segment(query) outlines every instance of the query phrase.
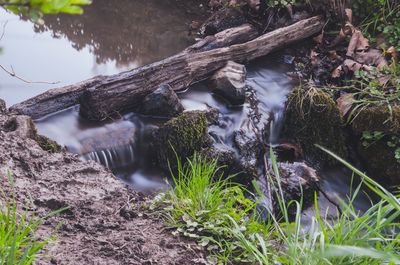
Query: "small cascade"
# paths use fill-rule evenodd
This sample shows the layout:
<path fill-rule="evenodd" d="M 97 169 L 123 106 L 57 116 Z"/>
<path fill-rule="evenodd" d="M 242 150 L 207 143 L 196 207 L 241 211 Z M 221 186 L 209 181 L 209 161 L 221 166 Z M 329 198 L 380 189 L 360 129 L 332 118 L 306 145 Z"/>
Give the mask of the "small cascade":
<path fill-rule="evenodd" d="M 250 72 L 247 81 L 247 85 L 253 89 L 257 95 L 257 97 L 259 104 L 260 113 L 265 116 L 268 116 L 268 121 L 263 120 L 264 125 L 269 122 L 270 127 L 269 130 L 269 140 L 270 144 L 274 145 L 278 144 L 280 130 L 284 115 L 284 110 L 287 97 L 293 86 L 292 82 L 285 74 L 266 68 L 261 68 Z"/>
<path fill-rule="evenodd" d="M 101 164 L 110 169 L 118 169 L 130 166 L 135 162 L 135 154 L 134 149 L 135 147 L 133 143 L 123 146 L 116 146 L 109 149 L 98 150 L 87 153 L 82 155 L 82 158 L 86 160 L 93 160 Z"/>

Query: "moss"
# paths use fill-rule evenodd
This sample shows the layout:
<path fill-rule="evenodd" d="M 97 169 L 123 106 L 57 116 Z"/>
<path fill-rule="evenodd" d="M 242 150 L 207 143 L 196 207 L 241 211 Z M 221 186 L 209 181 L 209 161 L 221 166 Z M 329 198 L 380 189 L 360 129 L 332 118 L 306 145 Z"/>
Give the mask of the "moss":
<path fill-rule="evenodd" d="M 35 140 L 42 149 L 51 153 L 60 152 L 64 150 L 64 148 L 62 147 L 56 142 L 44 136 L 36 134 L 38 135 L 35 136 Z"/>
<path fill-rule="evenodd" d="M 176 160 L 177 156 L 183 161 L 187 158 L 192 156 L 194 152 L 199 151 L 204 147 L 210 146 L 211 142 L 207 132 L 208 123 L 206 113 L 199 111 L 190 111 L 182 114 L 177 117 L 172 119 L 166 123 L 156 132 L 155 139 L 155 149 L 157 153 L 157 159 L 160 167 L 165 170 L 169 170 L 169 162 L 172 169 L 176 169 Z"/>
<path fill-rule="evenodd" d="M 45 151 L 47 151 L 53 153 L 60 152 L 64 150 L 64 148 L 60 146 L 57 142 L 39 134 L 38 133 L 35 125 L 32 119 L 29 119 L 30 126 L 32 133 L 33 134 L 29 137 L 36 141 L 41 148 Z"/>
<path fill-rule="evenodd" d="M 373 178 L 382 184 L 387 186 L 400 185 L 400 165 L 399 161 L 395 157 L 395 148 L 388 146 L 387 142 L 391 135 L 388 135 L 378 141 L 375 141 L 366 147 L 362 143 L 362 141 L 359 142 L 358 147 L 358 152 L 364 161 L 368 171 L 369 176 Z"/>
<path fill-rule="evenodd" d="M 361 135 L 365 131 L 377 131 L 382 132 L 385 134 L 400 134 L 400 106 L 398 105 L 391 106 L 385 105 L 380 106 L 374 106 L 366 108 L 360 111 L 357 115 L 352 122 L 352 128 L 356 135 Z"/>
<path fill-rule="evenodd" d="M 318 88 L 312 87 L 298 86 L 289 96 L 286 111 L 286 121 L 283 128 L 283 136 L 289 139 L 293 139 L 302 147 L 306 160 L 311 163 L 317 168 L 326 165 L 330 165 L 337 164 L 335 160 L 315 146 L 316 143 L 334 152 L 341 157 L 347 158 L 347 151 L 343 129 L 343 122 L 335 102 L 332 98 L 330 94 Z"/>

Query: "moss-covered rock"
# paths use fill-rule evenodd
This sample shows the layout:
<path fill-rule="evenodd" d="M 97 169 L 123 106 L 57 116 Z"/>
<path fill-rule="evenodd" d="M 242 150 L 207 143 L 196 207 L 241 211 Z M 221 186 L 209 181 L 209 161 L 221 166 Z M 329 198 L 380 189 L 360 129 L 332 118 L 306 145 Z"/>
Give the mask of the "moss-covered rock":
<path fill-rule="evenodd" d="M 206 112 L 198 111 L 189 111 L 182 114 L 175 118 L 174 118 L 167 122 L 156 131 L 154 137 L 154 149 L 157 154 L 158 163 L 161 168 L 167 171 L 170 169 L 175 170 L 177 166 L 177 156 L 183 161 L 187 158 L 192 156 L 194 152 L 199 151 L 203 148 L 211 146 L 211 141 L 208 132 L 208 121 Z"/>
<path fill-rule="evenodd" d="M 46 137 L 41 135 L 37 134 L 34 139 L 43 150 L 46 151 L 53 153 L 61 152 L 65 150 L 65 148 L 64 148 L 57 143 L 57 142 Z"/>
<path fill-rule="evenodd" d="M 395 151 L 396 147 L 392 147 L 388 145 L 388 140 L 390 136 L 386 136 L 378 141 L 375 141 L 366 146 L 360 141 L 358 145 L 358 152 L 362 159 L 364 160 L 366 168 L 368 171 L 368 175 L 380 183 L 386 186 L 400 186 L 400 161 L 397 160 L 395 156 Z"/>
<path fill-rule="evenodd" d="M 377 131 L 382 132 L 385 134 L 400 134 L 400 105 L 394 105 L 389 107 L 388 105 L 380 105 L 366 108 L 360 111 L 357 115 L 352 122 L 352 129 L 356 135 L 362 135 L 364 131 L 371 131 L 369 132 Z"/>
<path fill-rule="evenodd" d="M 357 147 L 358 153 L 364 162 L 369 175 L 377 181 L 387 186 L 400 185 L 400 164 L 396 156 L 396 150 L 400 147 L 398 143 L 399 140 L 394 141 L 390 138 L 398 139 L 400 134 L 400 105 L 395 105 L 389 106 L 385 104 L 364 108 L 356 115 L 351 124 L 351 126 L 353 133 L 359 140 Z M 363 136 L 366 132 L 378 134 L 382 136 L 375 139 L 363 139 Z"/>
<path fill-rule="evenodd" d="M 289 139 L 293 139 L 300 145 L 304 152 L 305 159 L 317 168 L 327 165 L 331 165 L 337 163 L 334 159 L 316 147 L 315 144 L 318 144 L 332 151 L 341 157 L 347 158 L 347 151 L 343 128 L 343 122 L 335 102 L 332 98 L 330 94 L 320 89 L 313 87 L 306 87 L 300 86 L 293 91 L 289 96 L 285 114 L 286 120 L 283 127 L 283 136 Z"/>

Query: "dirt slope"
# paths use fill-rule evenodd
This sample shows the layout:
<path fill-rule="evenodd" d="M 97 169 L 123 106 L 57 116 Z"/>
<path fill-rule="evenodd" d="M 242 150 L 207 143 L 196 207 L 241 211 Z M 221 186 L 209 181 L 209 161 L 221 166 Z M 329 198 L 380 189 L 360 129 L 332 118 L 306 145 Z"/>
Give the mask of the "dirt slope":
<path fill-rule="evenodd" d="M 29 117 L 0 113 L 0 178 L 1 186 L 7 196 L 11 197 L 11 190 L 7 177 L 7 172 L 11 171 L 14 175 L 16 200 L 22 206 L 43 216 L 51 211 L 64 207 L 70 207 L 64 213 L 47 220 L 41 228 L 40 236 L 49 235 L 59 225 L 57 233 L 58 238 L 48 246 L 49 253 L 40 259 L 36 264 L 191 264 L 204 264 L 203 255 L 194 245 L 172 236 L 170 232 L 166 230 L 161 221 L 148 213 L 141 207 L 146 199 L 128 188 L 112 174 L 101 166 L 93 162 L 85 162 L 80 160 L 74 155 L 64 152 L 51 153 L 43 150 L 33 138 L 37 138 Z"/>

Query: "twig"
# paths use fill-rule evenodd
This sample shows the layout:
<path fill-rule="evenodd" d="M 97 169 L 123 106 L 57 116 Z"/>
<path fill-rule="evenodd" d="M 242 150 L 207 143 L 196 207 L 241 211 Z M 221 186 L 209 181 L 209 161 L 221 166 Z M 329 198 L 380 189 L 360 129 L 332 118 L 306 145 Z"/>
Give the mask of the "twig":
<path fill-rule="evenodd" d="M 8 20 L 6 20 L 3 25 L 3 27 L 2 32 L 0 38 L 0 42 L 2 40 L 5 34 L 5 29 L 8 22 Z"/>
<path fill-rule="evenodd" d="M 61 82 L 57 81 L 55 82 L 41 81 L 30 81 L 23 78 L 17 75 L 16 74 L 12 66 L 10 66 L 11 70 L 9 70 L 2 65 L 0 63 L 0 68 L 11 76 L 16 78 L 23 82 L 33 84 L 57 84 Z"/>

